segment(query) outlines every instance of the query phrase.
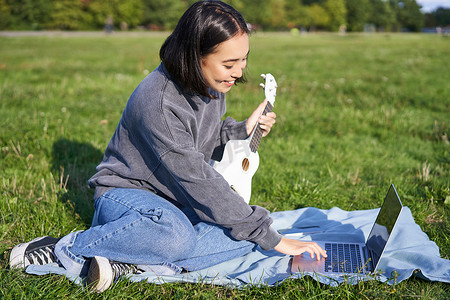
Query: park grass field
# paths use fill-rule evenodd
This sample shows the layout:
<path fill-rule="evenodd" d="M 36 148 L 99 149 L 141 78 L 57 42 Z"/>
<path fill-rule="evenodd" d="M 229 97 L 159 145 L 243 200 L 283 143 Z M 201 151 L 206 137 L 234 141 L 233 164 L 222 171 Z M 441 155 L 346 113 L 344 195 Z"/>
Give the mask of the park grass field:
<path fill-rule="evenodd" d="M 440 248 L 442 257 L 450 259 L 450 156 L 449 133 L 450 107 L 450 37 L 418 34 L 357 34 L 353 35 L 315 34 L 292 36 L 288 34 L 256 33 L 251 37 L 251 51 L 247 70 L 248 84 L 235 86 L 227 96 L 228 115 L 241 119 L 246 118 L 263 98 L 259 74 L 271 72 L 276 78 L 279 86 L 275 108 L 277 123 L 270 135 L 262 140 L 259 150 L 261 164 L 253 180 L 252 203 L 264 206 L 273 212 L 311 206 L 326 209 L 337 206 L 345 210 L 358 210 L 379 207 L 390 183 L 394 183 L 404 205 L 410 207 L 417 223 Z M 93 173 L 118 122 L 129 95 L 140 81 L 159 64 L 158 52 L 165 34 L 104 35 L 99 34 L 0 37 L 0 185 L 0 299 L 68 298 L 96 299 L 101 298 L 151 299 L 168 298 L 184 299 L 233 298 L 241 299 L 378 298 L 405 298 L 444 299 L 450 296 L 450 285 L 412 278 L 393 286 L 374 281 L 334 288 L 319 284 L 312 279 L 288 280 L 276 287 L 236 289 L 200 284 L 165 284 L 131 283 L 123 279 L 101 295 L 91 293 L 58 275 L 34 276 L 8 268 L 9 251 L 17 244 L 44 235 L 60 236 L 89 227 L 93 211 L 92 191 L 86 188 L 86 181 Z"/>

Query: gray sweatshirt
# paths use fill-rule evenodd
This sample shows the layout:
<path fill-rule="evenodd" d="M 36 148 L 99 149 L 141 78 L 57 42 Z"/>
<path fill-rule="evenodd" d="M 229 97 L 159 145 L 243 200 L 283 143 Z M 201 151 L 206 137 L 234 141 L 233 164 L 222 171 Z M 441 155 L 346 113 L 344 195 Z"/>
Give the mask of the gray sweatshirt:
<path fill-rule="evenodd" d="M 193 210 L 201 220 L 217 224 L 229 229 L 231 234 L 235 239 L 252 241 L 258 244 L 265 250 L 271 249 L 280 242 L 281 236 L 270 226 L 272 221 L 267 210 L 259 206 L 249 205 L 233 190 L 222 176 L 209 165 L 210 158 L 220 160 L 225 143 L 231 139 L 247 139 L 246 122 L 238 122 L 229 117 L 221 121 L 226 109 L 225 95 L 211 90 L 218 99 L 211 99 L 196 95 L 185 94 L 174 82 L 162 64 L 139 84 L 130 97 L 117 128 L 105 152 L 103 160 L 97 168 L 97 172 L 88 182 L 89 186 L 95 189 L 95 199 L 114 187 L 146 189 L 152 191 L 178 206 L 184 206 Z"/>

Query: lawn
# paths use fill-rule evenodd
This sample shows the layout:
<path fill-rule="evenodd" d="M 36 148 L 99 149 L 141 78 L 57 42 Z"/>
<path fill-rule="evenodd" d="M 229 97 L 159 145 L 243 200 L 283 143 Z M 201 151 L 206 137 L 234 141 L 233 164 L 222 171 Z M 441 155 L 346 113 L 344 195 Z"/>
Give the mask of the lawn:
<path fill-rule="evenodd" d="M 284 33 L 256 33 L 251 38 L 251 51 L 247 69 L 248 83 L 234 87 L 227 97 L 228 115 L 241 119 L 246 118 L 263 98 L 259 74 L 271 72 L 276 78 L 279 86 L 274 110 L 277 114 L 277 123 L 270 135 L 262 140 L 259 150 L 261 164 L 253 180 L 252 203 L 276 212 L 310 206 L 325 209 L 336 207 L 346 210 L 359 210 L 379 207 L 390 183 L 394 183 L 404 205 L 410 208 L 417 223 L 440 248 L 442 257 L 450 260 L 450 152 L 449 137 L 450 103 L 450 37 L 418 34 L 350 34 L 343 36 L 332 34 L 314 34 L 294 36 Z M 8 269 L 9 252 L 16 244 L 44 235 L 61 236 L 73 231 L 88 228 L 93 212 L 93 192 L 86 188 L 86 181 L 94 172 L 113 133 L 129 96 L 138 83 L 159 64 L 158 52 L 166 34 L 146 33 L 105 35 L 98 33 L 86 35 L 69 35 L 0 37 L 0 185 L 0 297 L 8 299 L 27 298 L 175 298 L 179 299 L 240 298 L 404 298 L 444 299 L 450 296 L 450 285 L 413 278 L 392 286 L 374 281 L 334 288 L 319 284 L 311 279 L 289 280 L 274 288 L 251 288 L 237 290 L 200 284 L 172 284 L 158 285 L 121 281 L 101 295 L 90 293 L 61 276 L 51 275 L 39 277 Z"/>

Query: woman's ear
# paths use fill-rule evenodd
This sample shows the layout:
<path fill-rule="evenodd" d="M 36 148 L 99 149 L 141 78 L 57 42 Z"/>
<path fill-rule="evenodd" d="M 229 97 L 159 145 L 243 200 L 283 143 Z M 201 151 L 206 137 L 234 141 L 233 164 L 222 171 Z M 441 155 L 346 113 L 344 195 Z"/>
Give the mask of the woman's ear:
<path fill-rule="evenodd" d="M 206 65 L 206 59 L 202 57 L 200 59 L 200 66 L 203 67 Z"/>

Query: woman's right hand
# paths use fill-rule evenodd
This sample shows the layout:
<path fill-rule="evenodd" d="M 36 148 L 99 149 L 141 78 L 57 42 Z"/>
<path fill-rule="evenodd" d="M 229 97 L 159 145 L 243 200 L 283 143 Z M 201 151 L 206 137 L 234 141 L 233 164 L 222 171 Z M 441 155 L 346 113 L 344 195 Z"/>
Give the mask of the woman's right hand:
<path fill-rule="evenodd" d="M 318 261 L 323 257 L 327 257 L 326 251 L 321 248 L 317 243 L 313 242 L 308 242 L 297 240 L 290 239 L 282 237 L 281 241 L 273 248 L 278 252 L 289 255 L 299 255 L 305 252 L 309 252 L 312 259 L 315 256 Z"/>

